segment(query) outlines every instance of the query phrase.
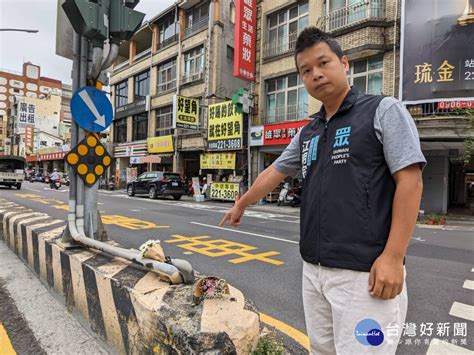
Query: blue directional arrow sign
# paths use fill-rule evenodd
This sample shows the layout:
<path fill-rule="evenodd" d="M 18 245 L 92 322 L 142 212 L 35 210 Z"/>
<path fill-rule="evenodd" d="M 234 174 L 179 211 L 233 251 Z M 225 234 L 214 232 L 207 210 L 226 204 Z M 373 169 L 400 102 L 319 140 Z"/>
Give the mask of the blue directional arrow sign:
<path fill-rule="evenodd" d="M 105 94 L 101 91 L 94 87 L 81 87 L 72 97 L 70 105 L 72 116 L 75 122 L 82 128 L 88 131 L 97 132 L 103 131 L 106 128 L 112 123 L 113 115 L 113 111 L 111 103 Z"/>

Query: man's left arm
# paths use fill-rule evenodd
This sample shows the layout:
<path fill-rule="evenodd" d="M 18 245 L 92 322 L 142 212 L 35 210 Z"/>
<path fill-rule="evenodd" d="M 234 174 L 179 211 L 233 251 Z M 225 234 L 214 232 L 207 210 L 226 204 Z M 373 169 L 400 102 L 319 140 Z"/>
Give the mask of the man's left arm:
<path fill-rule="evenodd" d="M 383 299 L 392 299 L 402 292 L 404 281 L 404 271 L 403 262 L 416 222 L 418 214 L 423 186 L 421 169 L 419 164 L 413 164 L 393 174 L 396 186 L 392 207 L 392 220 L 391 227 L 387 243 L 383 252 L 376 260 L 372 266 L 369 278 L 369 291 L 372 296 Z"/>
<path fill-rule="evenodd" d="M 422 168 L 426 165 L 426 160 L 421 150 L 419 137 L 414 120 L 401 102 L 393 98 L 387 97 L 382 100 L 374 118 L 374 127 L 378 138 L 383 145 L 385 159 L 396 185 L 395 192 L 392 203 L 392 217 L 391 226 L 387 242 L 383 252 L 375 261 L 370 271 L 368 289 L 372 296 L 383 299 L 392 299 L 402 292 L 404 281 L 404 271 L 403 262 L 416 222 L 418 215 L 423 185 L 422 178 Z"/>

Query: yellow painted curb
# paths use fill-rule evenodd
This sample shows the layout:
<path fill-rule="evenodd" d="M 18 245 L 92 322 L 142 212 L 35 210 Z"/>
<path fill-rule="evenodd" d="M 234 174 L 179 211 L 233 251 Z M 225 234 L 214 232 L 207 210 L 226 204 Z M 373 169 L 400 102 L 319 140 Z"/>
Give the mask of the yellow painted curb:
<path fill-rule="evenodd" d="M 0 353 L 3 355 L 16 355 L 16 353 L 11 343 L 7 333 L 2 323 L 0 323 Z"/>
<path fill-rule="evenodd" d="M 293 339 L 298 343 L 309 351 L 310 351 L 310 345 L 309 338 L 305 334 L 294 328 L 280 321 L 265 314 L 260 313 L 260 320 L 265 323 L 273 327 Z"/>

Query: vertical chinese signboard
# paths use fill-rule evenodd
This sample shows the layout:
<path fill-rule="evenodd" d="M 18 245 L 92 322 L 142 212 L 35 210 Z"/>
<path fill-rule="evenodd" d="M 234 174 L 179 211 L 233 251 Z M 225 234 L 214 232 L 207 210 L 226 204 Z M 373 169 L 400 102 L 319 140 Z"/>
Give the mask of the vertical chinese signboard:
<path fill-rule="evenodd" d="M 174 95 L 173 100 L 173 119 L 174 127 L 194 130 L 198 130 L 199 122 L 199 104 L 197 99 Z"/>
<path fill-rule="evenodd" d="M 406 103 L 417 103 L 441 101 L 474 100 L 474 14 L 465 13 L 467 0 L 403 0 L 402 5 L 402 30 L 400 98 Z"/>
<path fill-rule="evenodd" d="M 18 122 L 20 127 L 25 127 L 26 125 L 30 125 L 34 126 L 35 125 L 36 113 L 36 108 L 35 104 L 23 102 L 18 103 Z"/>
<path fill-rule="evenodd" d="M 235 34 L 234 76 L 254 81 L 255 57 L 255 47 L 256 25 L 256 0 L 236 0 L 236 7 Z"/>
<path fill-rule="evenodd" d="M 33 148 L 33 137 L 34 131 L 33 126 L 29 125 L 25 127 L 25 147 L 28 148 Z"/>
<path fill-rule="evenodd" d="M 227 101 L 221 103 L 210 105 L 208 112 L 208 150 L 236 150 L 242 148 L 242 134 L 243 130 L 242 121 L 242 114 L 236 112 L 235 104 L 234 106 L 231 101 Z"/>

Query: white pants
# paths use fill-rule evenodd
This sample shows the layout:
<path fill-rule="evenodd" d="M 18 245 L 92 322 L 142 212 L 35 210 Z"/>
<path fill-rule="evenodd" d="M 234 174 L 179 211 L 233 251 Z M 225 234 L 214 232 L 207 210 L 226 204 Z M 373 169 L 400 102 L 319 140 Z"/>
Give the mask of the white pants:
<path fill-rule="evenodd" d="M 403 290 L 395 299 L 383 300 L 372 297 L 368 291 L 368 283 L 369 273 L 357 271 L 320 266 L 304 262 L 303 269 L 303 301 L 307 332 L 311 343 L 311 354 L 319 354 L 395 354 L 398 343 L 403 330 L 407 309 L 407 297 L 406 285 L 404 281 Z M 358 323 L 366 319 L 375 321 L 380 325 L 384 338 L 383 342 L 377 346 L 361 343 L 358 339 L 364 338 L 363 325 L 368 322 Z"/>

